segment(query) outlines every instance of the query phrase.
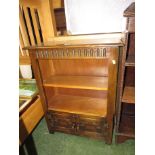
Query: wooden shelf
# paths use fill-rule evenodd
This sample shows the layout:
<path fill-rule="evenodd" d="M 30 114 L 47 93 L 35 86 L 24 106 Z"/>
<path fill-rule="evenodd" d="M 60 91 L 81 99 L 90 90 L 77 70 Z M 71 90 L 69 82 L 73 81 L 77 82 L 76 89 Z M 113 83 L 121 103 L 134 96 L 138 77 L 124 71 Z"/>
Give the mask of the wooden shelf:
<path fill-rule="evenodd" d="M 75 96 L 67 95 L 56 95 L 54 96 L 53 96 L 48 104 L 48 109 L 51 110 L 62 112 L 66 112 L 80 114 L 91 115 L 96 116 L 105 117 L 107 113 L 107 99 L 94 98 L 88 97 Z"/>
<path fill-rule="evenodd" d="M 136 136 L 132 133 L 116 133 L 116 135 L 120 136 L 131 137 L 129 138 L 134 138 Z"/>
<path fill-rule="evenodd" d="M 46 80 L 44 80 L 43 85 L 47 87 L 57 87 L 70 88 L 83 89 L 100 90 L 108 90 L 108 77 L 102 77 L 80 76 L 52 76 Z"/>
<path fill-rule="evenodd" d="M 135 66 L 135 57 L 133 56 L 129 56 L 126 61 L 125 64 L 125 66 Z"/>
<path fill-rule="evenodd" d="M 124 90 L 122 100 L 122 102 L 133 104 L 135 104 L 135 88 L 133 87 L 125 87 Z"/>
<path fill-rule="evenodd" d="M 121 135 L 122 136 L 134 138 L 135 136 L 135 117 L 134 116 L 122 115 L 121 118 L 121 120 L 119 128 L 117 135 Z"/>

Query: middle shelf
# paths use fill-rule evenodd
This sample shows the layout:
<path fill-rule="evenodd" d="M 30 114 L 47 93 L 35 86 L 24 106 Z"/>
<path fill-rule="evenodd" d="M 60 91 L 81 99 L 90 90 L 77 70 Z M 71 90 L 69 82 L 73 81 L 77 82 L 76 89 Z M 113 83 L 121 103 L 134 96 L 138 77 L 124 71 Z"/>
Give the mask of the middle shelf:
<path fill-rule="evenodd" d="M 48 110 L 60 111 L 61 112 L 66 112 L 80 114 L 96 116 L 105 117 L 107 113 L 107 101 L 106 97 L 105 99 L 89 97 L 76 96 L 70 95 L 64 95 L 58 94 L 53 96 L 48 103 Z"/>
<path fill-rule="evenodd" d="M 104 76 L 100 77 L 92 76 L 61 76 L 57 75 L 55 76 L 51 76 L 47 79 L 43 81 L 43 86 L 48 87 L 56 87 L 71 88 L 82 89 L 99 90 L 108 90 L 108 77 Z"/>
<path fill-rule="evenodd" d="M 126 62 L 125 61 L 125 66 L 135 66 L 135 56 L 133 54 L 132 56 L 128 56 Z"/>

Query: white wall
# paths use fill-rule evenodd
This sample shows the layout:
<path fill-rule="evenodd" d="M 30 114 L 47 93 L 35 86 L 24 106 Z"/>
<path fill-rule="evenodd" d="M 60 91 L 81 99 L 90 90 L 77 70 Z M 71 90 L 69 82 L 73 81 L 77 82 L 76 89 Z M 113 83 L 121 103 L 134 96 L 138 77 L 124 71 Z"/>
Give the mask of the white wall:
<path fill-rule="evenodd" d="M 67 26 L 67 30 L 72 34 L 81 34 L 98 33 L 117 32 L 121 32 L 125 30 L 125 19 L 123 16 L 123 11 L 135 0 L 64 0 L 65 2 L 65 10 Z"/>

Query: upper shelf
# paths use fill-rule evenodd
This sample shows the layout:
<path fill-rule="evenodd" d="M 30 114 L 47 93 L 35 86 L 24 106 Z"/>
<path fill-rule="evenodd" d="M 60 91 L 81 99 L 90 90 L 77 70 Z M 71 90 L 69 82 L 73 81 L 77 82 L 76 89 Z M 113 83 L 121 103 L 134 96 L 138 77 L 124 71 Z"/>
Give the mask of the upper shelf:
<path fill-rule="evenodd" d="M 135 104 L 135 87 L 125 87 L 124 90 L 122 100 L 122 102 L 133 104 Z"/>
<path fill-rule="evenodd" d="M 83 89 L 100 90 L 108 90 L 108 77 L 101 77 L 85 76 L 52 76 L 48 78 L 49 79 L 44 80 L 43 85 L 47 87 L 57 87 L 70 88 Z"/>

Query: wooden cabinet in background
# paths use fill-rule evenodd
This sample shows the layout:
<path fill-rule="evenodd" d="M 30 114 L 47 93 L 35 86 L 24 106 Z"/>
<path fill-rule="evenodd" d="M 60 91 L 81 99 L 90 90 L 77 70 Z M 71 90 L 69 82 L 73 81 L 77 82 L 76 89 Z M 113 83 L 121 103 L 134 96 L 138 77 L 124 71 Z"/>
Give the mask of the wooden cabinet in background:
<path fill-rule="evenodd" d="M 128 18 L 127 19 L 127 22 L 126 45 L 125 49 L 120 58 L 119 73 L 117 92 L 117 103 L 116 130 L 116 142 L 119 143 L 124 141 L 128 139 L 133 139 L 135 134 L 135 3 L 132 3 L 124 12 L 124 17 Z"/>
<path fill-rule="evenodd" d="M 53 45 L 48 46 L 32 47 L 28 48 L 31 59 L 34 74 L 38 84 L 40 94 L 46 115 L 45 116 L 49 130 L 52 134 L 56 131 L 61 132 L 77 135 L 91 137 L 105 140 L 109 145 L 112 141 L 112 137 L 114 122 L 113 120 L 115 112 L 116 83 L 117 79 L 117 75 L 118 57 L 123 45 L 120 40 L 116 43 L 110 42 L 110 36 L 112 37 L 117 34 L 112 34 L 107 37 L 107 43 L 105 40 L 103 43 L 97 44 L 89 43 L 91 44 L 67 45 Z M 116 38 L 113 39 L 116 41 Z"/>
<path fill-rule="evenodd" d="M 34 129 L 37 125 L 38 123 L 44 115 L 43 109 L 42 106 L 40 99 L 40 97 L 38 96 L 36 96 L 32 99 L 28 99 L 30 100 L 24 108 L 20 111 L 19 116 L 19 135 L 20 145 L 22 145 L 28 136 L 32 133 Z"/>

